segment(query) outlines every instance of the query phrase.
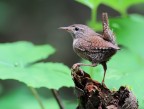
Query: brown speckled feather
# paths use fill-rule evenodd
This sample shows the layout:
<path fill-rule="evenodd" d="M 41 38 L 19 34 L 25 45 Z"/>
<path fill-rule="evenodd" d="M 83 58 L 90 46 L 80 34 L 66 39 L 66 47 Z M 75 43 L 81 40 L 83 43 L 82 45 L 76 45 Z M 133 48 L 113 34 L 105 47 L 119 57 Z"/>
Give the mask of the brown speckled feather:
<path fill-rule="evenodd" d="M 97 50 L 98 49 L 114 49 L 118 50 L 119 48 L 119 47 L 107 41 L 106 41 L 100 37 L 98 36 L 89 36 L 89 38 L 85 37 L 86 38 L 80 38 L 76 40 L 75 44 L 77 44 L 76 48 L 79 49 L 83 50 L 81 51 L 85 51 L 96 52 Z"/>
<path fill-rule="evenodd" d="M 114 55 L 119 48 L 120 47 L 118 47 L 115 45 L 107 41 L 106 41 L 102 38 L 98 36 L 89 36 L 89 38 L 85 37 L 86 38 L 79 38 L 75 40 L 73 44 L 75 45 L 73 49 L 74 49 L 74 50 L 77 54 L 79 56 L 85 59 L 87 59 L 93 63 L 100 63 L 104 61 L 108 61 L 111 56 Z"/>
<path fill-rule="evenodd" d="M 103 39 L 108 41 L 111 42 L 111 43 L 116 45 L 115 36 L 112 30 L 110 29 L 109 24 L 108 17 L 107 13 L 103 13 L 102 16 L 103 32 L 102 39 L 103 37 Z"/>

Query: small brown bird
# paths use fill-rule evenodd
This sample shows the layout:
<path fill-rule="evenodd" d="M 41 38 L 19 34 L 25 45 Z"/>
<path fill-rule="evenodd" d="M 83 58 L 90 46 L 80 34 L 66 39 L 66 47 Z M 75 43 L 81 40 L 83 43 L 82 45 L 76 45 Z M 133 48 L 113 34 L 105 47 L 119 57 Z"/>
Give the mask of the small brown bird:
<path fill-rule="evenodd" d="M 73 48 L 76 54 L 82 58 L 88 60 L 92 63 L 91 65 L 87 64 L 80 63 L 76 63 L 76 64 L 78 67 L 83 66 L 91 66 L 93 67 L 99 65 L 97 64 L 101 64 L 102 65 L 104 70 L 104 74 L 102 82 L 103 85 L 107 68 L 106 62 L 120 49 L 117 45 L 115 39 L 115 37 L 112 31 L 110 30 L 108 21 L 108 17 L 107 13 L 103 13 L 102 16 L 103 29 L 103 33 L 102 35 L 97 33 L 93 30 L 87 26 L 86 25 L 78 24 L 74 24 L 67 27 L 60 27 L 60 29 L 63 29 L 67 31 L 72 35 L 73 39 Z"/>

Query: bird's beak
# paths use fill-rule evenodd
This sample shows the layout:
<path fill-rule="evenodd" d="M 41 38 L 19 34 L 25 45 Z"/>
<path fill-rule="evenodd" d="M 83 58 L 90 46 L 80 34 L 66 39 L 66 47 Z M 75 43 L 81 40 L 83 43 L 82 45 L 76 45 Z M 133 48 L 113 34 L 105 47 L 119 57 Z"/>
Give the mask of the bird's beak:
<path fill-rule="evenodd" d="M 72 30 L 69 28 L 71 27 L 61 27 L 57 29 L 62 29 L 68 31 Z"/>

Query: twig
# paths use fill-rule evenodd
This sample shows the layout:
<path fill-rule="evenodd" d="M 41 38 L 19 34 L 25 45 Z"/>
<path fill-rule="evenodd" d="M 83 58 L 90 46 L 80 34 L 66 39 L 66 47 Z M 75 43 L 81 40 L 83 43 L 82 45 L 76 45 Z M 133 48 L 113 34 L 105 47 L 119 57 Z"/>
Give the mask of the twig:
<path fill-rule="evenodd" d="M 51 89 L 52 92 L 60 108 L 60 109 L 64 109 L 64 106 L 62 102 L 61 103 L 61 99 L 58 93 L 55 89 Z"/>
<path fill-rule="evenodd" d="M 31 87 L 29 87 L 34 96 L 38 102 L 41 108 L 41 109 L 45 109 L 43 104 L 40 98 L 38 93 L 35 88 Z"/>

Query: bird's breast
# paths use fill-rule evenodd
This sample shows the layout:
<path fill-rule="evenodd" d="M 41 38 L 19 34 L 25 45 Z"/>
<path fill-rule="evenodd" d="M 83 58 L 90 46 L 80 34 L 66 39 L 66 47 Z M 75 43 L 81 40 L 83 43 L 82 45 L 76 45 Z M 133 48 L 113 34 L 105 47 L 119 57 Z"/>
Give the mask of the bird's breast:
<path fill-rule="evenodd" d="M 77 54 L 78 51 L 76 50 L 85 51 L 85 46 L 84 46 L 83 46 L 84 41 L 83 43 L 83 39 L 77 38 L 79 39 L 74 39 L 73 42 L 73 49 Z M 84 44 L 84 45 L 86 45 L 86 43 Z"/>
<path fill-rule="evenodd" d="M 78 39 L 73 39 L 73 47 L 78 43 Z"/>
<path fill-rule="evenodd" d="M 79 43 L 80 43 L 79 39 L 74 39 L 73 42 L 73 49 L 76 54 L 78 52 L 77 49 L 79 47 Z"/>
<path fill-rule="evenodd" d="M 76 54 L 80 57 L 84 59 L 89 60 L 89 56 L 87 54 L 86 50 L 84 46 L 82 46 L 83 44 L 82 45 L 83 41 L 82 39 L 75 39 L 73 42 L 73 49 Z M 86 43 L 85 42 L 85 44 L 86 44 Z"/>

